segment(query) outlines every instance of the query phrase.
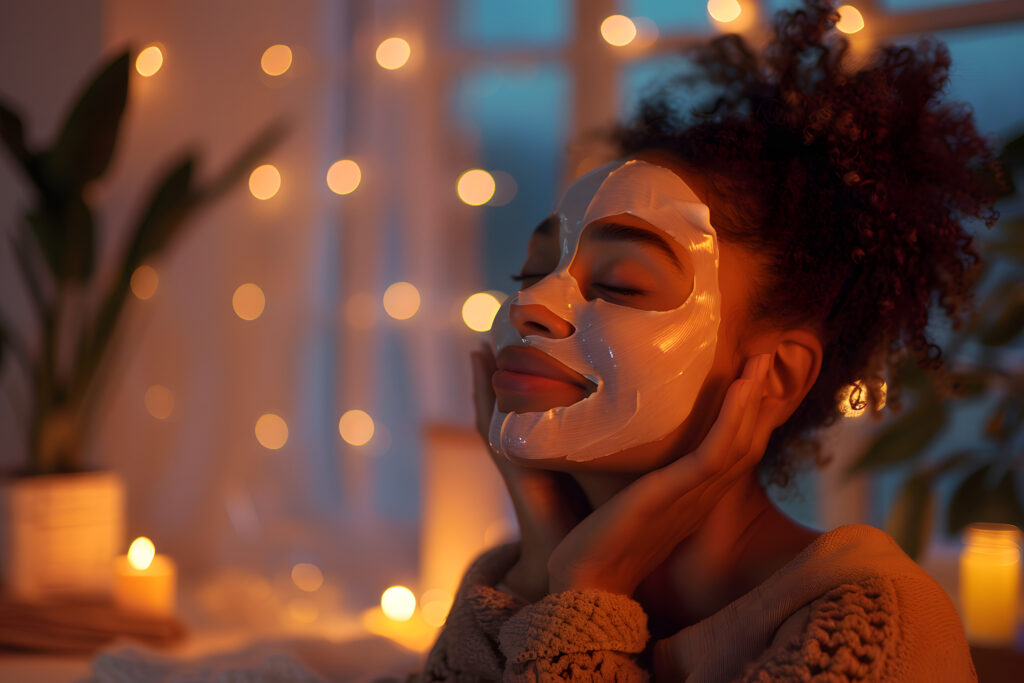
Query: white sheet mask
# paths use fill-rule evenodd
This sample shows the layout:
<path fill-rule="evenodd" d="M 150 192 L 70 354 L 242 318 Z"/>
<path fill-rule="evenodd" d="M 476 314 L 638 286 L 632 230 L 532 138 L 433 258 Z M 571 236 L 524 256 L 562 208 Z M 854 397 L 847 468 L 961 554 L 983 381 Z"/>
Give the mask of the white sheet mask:
<path fill-rule="evenodd" d="M 533 285 L 509 297 L 501 307 L 492 326 L 491 342 L 496 354 L 506 346 L 528 346 L 536 348 L 596 383 L 596 390 L 578 403 L 541 412 L 505 413 L 495 407 L 490 424 L 490 444 L 505 455 L 528 459 L 567 459 L 571 461 L 589 461 L 664 438 L 687 418 L 714 360 L 720 317 L 720 295 L 718 281 L 718 244 L 708 208 L 679 176 L 670 170 L 643 160 L 605 165 L 581 177 L 569 187 L 558 207 L 560 257 L 556 269 Z M 665 311 L 641 310 L 599 299 L 586 300 L 570 270 L 584 228 L 598 219 L 630 213 L 669 235 L 689 254 L 694 270 L 693 292 L 676 308 Z M 510 305 L 541 305 L 574 326 L 574 333 L 559 339 L 536 335 L 521 336 L 510 320 Z"/>

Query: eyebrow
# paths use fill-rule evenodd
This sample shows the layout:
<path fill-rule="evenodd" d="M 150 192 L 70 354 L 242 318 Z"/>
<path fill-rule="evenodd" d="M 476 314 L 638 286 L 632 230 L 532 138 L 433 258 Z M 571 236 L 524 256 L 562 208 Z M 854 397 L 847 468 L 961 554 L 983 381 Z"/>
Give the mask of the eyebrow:
<path fill-rule="evenodd" d="M 592 238 L 601 241 L 627 241 L 651 245 L 668 256 L 675 266 L 682 270 L 682 265 L 676 253 L 666 241 L 657 233 L 642 228 L 615 223 L 601 223 L 590 226 L 589 231 Z"/>

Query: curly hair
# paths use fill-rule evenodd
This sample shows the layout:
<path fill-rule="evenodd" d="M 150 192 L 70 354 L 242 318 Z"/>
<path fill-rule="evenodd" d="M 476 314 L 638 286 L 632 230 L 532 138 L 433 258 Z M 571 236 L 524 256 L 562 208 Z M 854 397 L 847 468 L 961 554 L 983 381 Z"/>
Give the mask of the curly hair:
<path fill-rule="evenodd" d="M 808 459 L 824 464 L 814 433 L 840 416 L 840 390 L 863 379 L 872 411 L 878 411 L 882 375 L 911 353 L 926 370 L 941 370 L 941 350 L 926 333 L 929 322 L 940 308 L 957 326 L 967 306 L 979 259 L 964 223 L 972 218 L 994 225 L 996 190 L 982 177 L 999 169 L 990 143 L 976 130 L 969 106 L 941 101 L 951 62 L 946 45 L 933 40 L 879 49 L 857 69 L 849 67 L 848 41 L 832 29 L 838 16 L 827 1 L 808 0 L 802 9 L 776 13 L 773 39 L 757 53 L 739 35 L 726 35 L 687 51 L 697 70 L 672 77 L 642 101 L 634 118 L 616 129 L 612 137 L 622 155 L 659 150 L 700 171 L 708 185 L 708 204 L 720 239 L 746 247 L 764 259 L 763 277 L 751 311 L 751 319 L 781 325 L 811 324 L 822 333 L 824 356 L 818 380 L 790 419 L 775 431 L 759 470 L 765 480 L 783 487 Z M 713 92 L 690 108 L 677 103 L 682 90 L 697 83 Z"/>

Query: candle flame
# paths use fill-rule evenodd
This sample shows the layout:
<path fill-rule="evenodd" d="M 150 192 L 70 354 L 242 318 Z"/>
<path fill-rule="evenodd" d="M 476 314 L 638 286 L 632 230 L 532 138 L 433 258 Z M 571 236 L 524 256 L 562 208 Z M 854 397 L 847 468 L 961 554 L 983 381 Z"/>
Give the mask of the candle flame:
<path fill-rule="evenodd" d="M 127 556 L 129 563 L 133 569 L 140 571 L 148 569 L 152 562 L 155 555 L 155 547 L 151 540 L 145 537 L 138 537 L 130 545 Z"/>

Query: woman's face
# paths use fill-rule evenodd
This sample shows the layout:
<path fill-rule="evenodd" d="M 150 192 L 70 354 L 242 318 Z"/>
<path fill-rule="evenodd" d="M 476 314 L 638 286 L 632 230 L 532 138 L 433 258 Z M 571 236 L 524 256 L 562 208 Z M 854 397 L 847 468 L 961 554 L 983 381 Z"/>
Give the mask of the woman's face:
<path fill-rule="evenodd" d="M 512 460 L 546 468 L 643 471 L 667 462 L 683 448 L 695 447 L 710 426 L 727 388 L 743 361 L 736 344 L 738 325 L 746 322 L 747 289 L 757 265 L 739 249 L 722 248 L 710 220 L 710 212 L 694 190 L 700 179 L 664 163 L 633 160 L 604 166 L 573 183 L 555 212 L 534 231 L 522 271 L 520 291 L 506 301 L 495 320 L 492 335 L 499 368 L 492 380 L 497 400 L 491 424 L 491 443 Z"/>

